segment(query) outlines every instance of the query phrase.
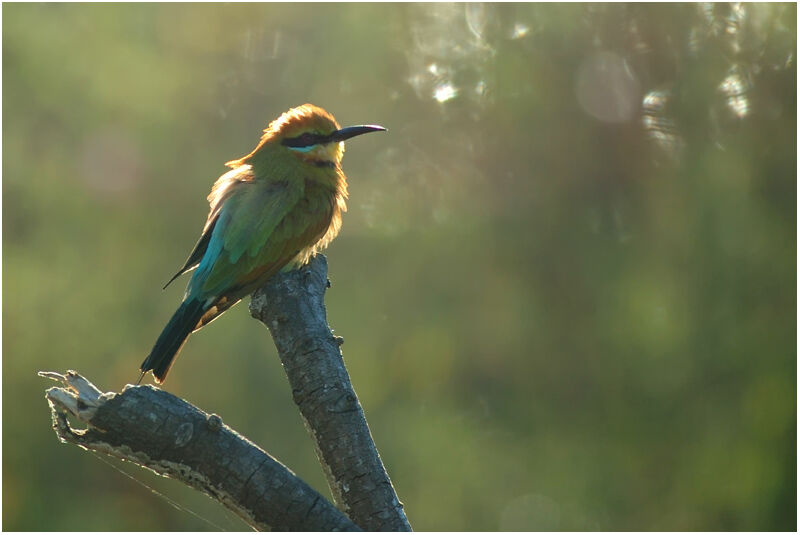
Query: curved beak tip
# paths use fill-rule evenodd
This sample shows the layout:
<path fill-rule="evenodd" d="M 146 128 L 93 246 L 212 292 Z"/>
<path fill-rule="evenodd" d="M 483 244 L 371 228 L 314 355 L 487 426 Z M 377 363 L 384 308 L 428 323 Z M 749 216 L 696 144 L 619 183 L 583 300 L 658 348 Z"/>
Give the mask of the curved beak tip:
<path fill-rule="evenodd" d="M 344 141 L 356 136 L 368 133 L 382 131 L 387 131 L 387 129 L 379 125 L 360 125 L 354 126 L 346 127 L 336 131 L 331 136 L 332 141 Z"/>

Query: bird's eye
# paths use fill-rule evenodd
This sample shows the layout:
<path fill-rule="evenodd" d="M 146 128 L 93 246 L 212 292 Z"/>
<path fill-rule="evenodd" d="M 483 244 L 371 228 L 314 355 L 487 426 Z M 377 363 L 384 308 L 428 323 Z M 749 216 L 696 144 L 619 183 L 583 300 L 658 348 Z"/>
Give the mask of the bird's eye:
<path fill-rule="evenodd" d="M 283 143 L 285 146 L 297 148 L 308 147 L 318 144 L 322 140 L 320 135 L 309 132 L 307 132 L 293 138 L 288 138 L 283 141 Z"/>

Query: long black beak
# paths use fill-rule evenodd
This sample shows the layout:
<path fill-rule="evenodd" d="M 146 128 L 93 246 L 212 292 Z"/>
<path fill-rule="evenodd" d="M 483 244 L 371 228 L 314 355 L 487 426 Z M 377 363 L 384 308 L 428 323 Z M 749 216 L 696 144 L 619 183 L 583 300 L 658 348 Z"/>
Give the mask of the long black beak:
<path fill-rule="evenodd" d="M 372 132 L 382 131 L 386 131 L 387 129 L 381 126 L 375 125 L 361 125 L 357 126 L 346 127 L 331 133 L 328 139 L 332 142 L 341 142 L 356 136 Z"/>

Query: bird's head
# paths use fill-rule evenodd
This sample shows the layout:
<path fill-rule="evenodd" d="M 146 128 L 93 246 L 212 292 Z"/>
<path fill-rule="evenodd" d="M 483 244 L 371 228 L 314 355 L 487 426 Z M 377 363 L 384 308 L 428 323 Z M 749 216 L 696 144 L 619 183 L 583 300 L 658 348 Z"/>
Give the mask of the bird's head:
<path fill-rule="evenodd" d="M 363 125 L 341 128 L 333 116 L 325 110 L 311 104 L 305 104 L 289 110 L 270 123 L 257 147 L 248 156 L 228 163 L 232 168 L 245 163 L 251 163 L 264 148 L 269 147 L 273 150 L 291 154 L 300 161 L 318 167 L 328 167 L 335 168 L 339 166 L 344 152 L 344 141 L 353 137 L 367 133 L 387 130 L 378 125 Z"/>

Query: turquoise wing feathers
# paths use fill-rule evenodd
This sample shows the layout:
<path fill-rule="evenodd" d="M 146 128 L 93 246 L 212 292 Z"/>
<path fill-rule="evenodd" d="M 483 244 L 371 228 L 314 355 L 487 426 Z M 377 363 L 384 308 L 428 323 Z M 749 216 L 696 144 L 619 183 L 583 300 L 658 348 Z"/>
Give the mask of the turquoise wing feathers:
<path fill-rule="evenodd" d="M 296 206 L 303 194 L 303 187 L 289 182 L 264 182 L 257 180 L 239 181 L 229 187 L 212 229 L 207 248 L 187 289 L 188 294 L 202 298 L 215 297 L 228 293 L 244 285 L 247 277 L 257 266 L 257 253 L 269 243 L 276 228 Z"/>

